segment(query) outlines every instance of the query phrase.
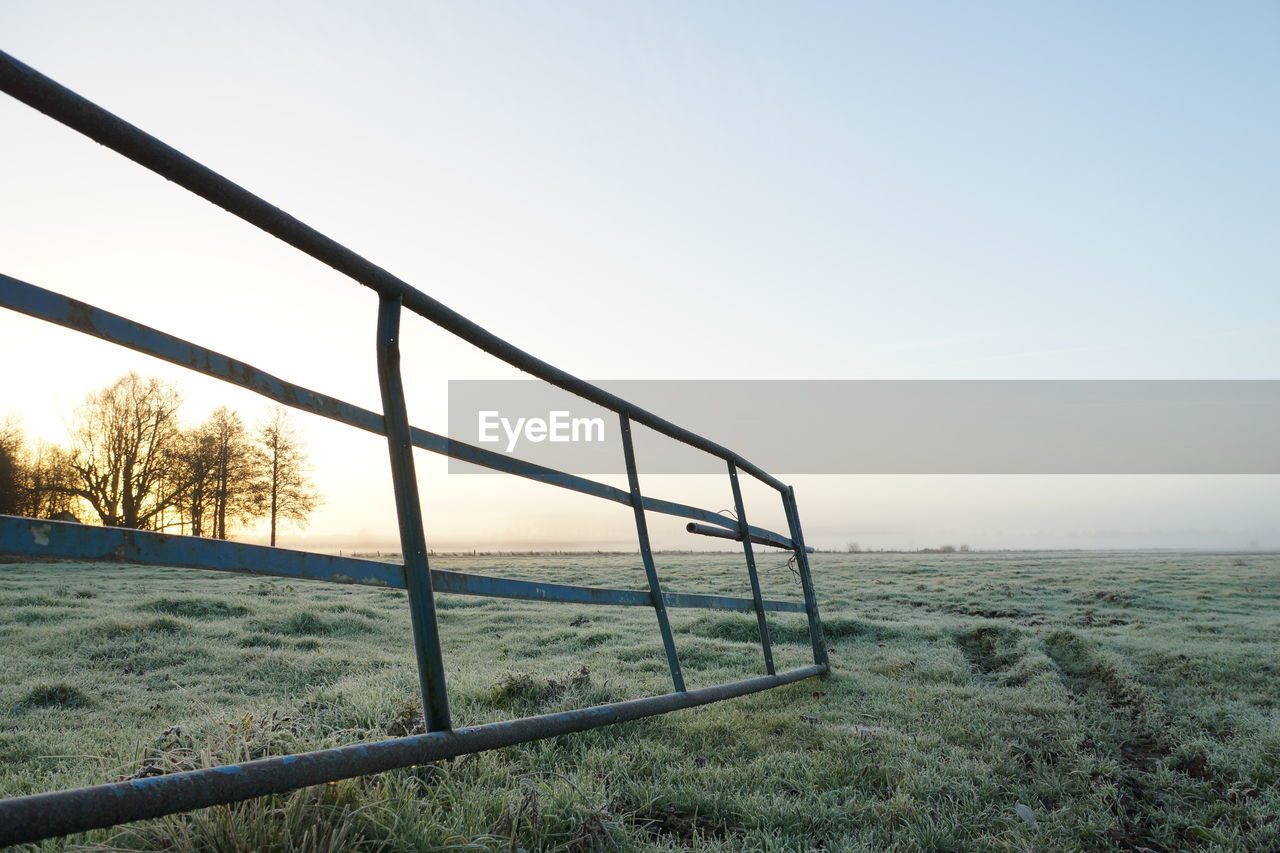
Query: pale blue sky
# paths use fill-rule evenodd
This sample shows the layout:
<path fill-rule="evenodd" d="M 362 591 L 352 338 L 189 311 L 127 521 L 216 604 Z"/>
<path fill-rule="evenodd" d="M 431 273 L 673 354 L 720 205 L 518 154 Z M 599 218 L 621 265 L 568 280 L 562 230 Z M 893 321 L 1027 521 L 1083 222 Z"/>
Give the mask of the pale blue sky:
<path fill-rule="evenodd" d="M 1272 3 L 884 3 L 880 4 L 620 3 L 7 3 L 0 5 L 0 42 L 7 51 L 266 197 L 532 352 L 588 378 L 1275 378 L 1280 356 L 1280 5 Z M 237 355 L 276 373 L 374 408 L 371 294 L 21 105 L 0 101 L 0 269 Z M 1047 482 L 835 478 L 799 485 L 810 523 L 831 545 L 858 538 L 890 545 L 962 537 L 981 545 L 1089 544 L 1280 544 L 1280 489 L 1272 478 Z M 493 478 L 444 478 L 443 467 L 422 463 L 437 540 L 570 541 L 566 519 L 614 516 L 542 488 L 530 514 L 525 486 L 494 491 Z M 183 375 L 30 321 L 0 315 L 0 348 L 48 353 L 39 372 L 7 371 L 6 387 L 34 430 L 51 433 L 82 392 L 127 367 Z M 391 531 L 382 449 L 371 439 L 343 446 L 345 432 L 307 421 L 332 503 L 312 532 Z M 444 380 L 508 374 L 421 324 L 405 342 L 417 421 L 440 429 Z M 251 410 L 253 401 L 198 379 L 187 383 L 193 417 L 224 400 Z M 696 500 L 720 485 L 673 478 L 653 491 Z M 292 348 L 321 345 L 303 361 Z"/>

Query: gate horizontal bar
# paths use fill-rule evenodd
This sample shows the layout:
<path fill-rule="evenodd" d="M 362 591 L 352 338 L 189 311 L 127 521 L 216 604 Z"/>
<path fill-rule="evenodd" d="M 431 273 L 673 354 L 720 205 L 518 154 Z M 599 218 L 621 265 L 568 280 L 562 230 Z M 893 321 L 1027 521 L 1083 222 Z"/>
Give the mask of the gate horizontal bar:
<path fill-rule="evenodd" d="M 510 599 L 567 603 L 646 607 L 653 606 L 649 591 L 605 588 L 534 582 L 432 569 L 433 587 L 436 593 L 452 593 Z M 708 609 L 747 612 L 753 610 L 753 602 L 749 599 L 708 594 L 684 593 L 663 590 L 663 599 L 667 607 Z M 806 612 L 802 602 L 765 600 L 765 609 L 776 612 Z"/>
<path fill-rule="evenodd" d="M 250 390 L 288 406 L 381 435 L 386 433 L 382 415 L 281 379 L 248 364 L 94 306 L 0 273 L 0 305 L 30 316 L 102 339 Z M 491 451 L 411 426 L 411 439 L 415 447 L 473 464 L 609 500 L 630 507 L 630 495 L 626 490 Z M 710 511 L 670 501 L 644 497 L 645 510 L 697 520 L 737 530 L 734 522 Z M 753 533 L 786 539 L 779 534 L 753 527 Z"/>
<path fill-rule="evenodd" d="M 484 725 L 330 749 L 76 789 L 0 800 L 0 845 L 24 843 L 326 783 L 587 730 L 746 695 L 824 674 L 827 666 L 813 665 L 781 673 L 687 691 Z"/>
<path fill-rule="evenodd" d="M 681 427 L 542 360 L 517 347 L 310 226 L 0 50 L 0 90 L 261 229 L 384 296 L 399 298 L 405 307 L 504 362 L 676 440 L 723 459 L 785 494 L 786 484 L 726 447 Z"/>
<path fill-rule="evenodd" d="M 23 314 L 96 337 L 233 384 L 293 407 L 380 435 L 385 435 L 382 415 L 285 381 L 245 363 L 83 302 L 0 273 L 0 305 Z"/>
<path fill-rule="evenodd" d="M 0 515 L 0 554 L 169 566 L 404 589 L 403 567 L 395 564 L 241 543 L 225 540 L 12 516 Z"/>
<path fill-rule="evenodd" d="M 462 461 L 564 488 L 630 506 L 630 495 L 626 490 L 492 451 L 414 427 L 411 431 L 413 443 L 417 447 Z M 643 508 L 647 511 L 702 521 L 729 529 L 737 530 L 737 524 L 732 520 L 712 511 L 667 500 L 646 496 L 642 498 Z M 778 547 L 793 548 L 789 538 L 775 532 L 752 526 L 752 533 L 785 544 Z"/>
<path fill-rule="evenodd" d="M 0 553 L 31 556 L 118 562 L 203 569 L 305 580 L 316 580 L 400 589 L 406 588 L 402 565 L 213 539 L 0 515 Z M 603 588 L 528 581 L 433 569 L 430 574 L 435 592 L 532 601 L 648 607 L 653 603 L 647 591 Z M 750 599 L 704 594 L 665 592 L 666 606 L 747 612 L 754 606 Z M 805 612 L 801 602 L 765 600 L 765 609 L 777 612 Z"/>
<path fill-rule="evenodd" d="M 686 532 L 741 542 L 743 537 L 740 532 L 727 530 L 691 522 L 686 525 Z M 753 530 L 750 535 L 750 542 L 790 550 L 794 549 L 791 540 L 771 535 L 760 535 Z M 812 547 L 806 547 L 807 553 L 815 553 Z"/>
<path fill-rule="evenodd" d="M 738 525 L 735 520 L 714 512 L 673 502 L 645 496 L 642 503 L 646 510 L 706 522 L 729 530 L 738 531 Z M 786 548 L 792 548 L 791 541 L 788 537 L 766 529 L 751 525 L 749 529 L 753 535 L 768 538 L 775 542 L 784 542 Z"/>

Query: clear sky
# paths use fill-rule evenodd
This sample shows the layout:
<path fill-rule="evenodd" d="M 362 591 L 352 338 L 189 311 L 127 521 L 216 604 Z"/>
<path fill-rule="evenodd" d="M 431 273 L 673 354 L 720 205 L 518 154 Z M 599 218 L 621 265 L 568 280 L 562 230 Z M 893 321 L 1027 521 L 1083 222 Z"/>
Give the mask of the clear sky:
<path fill-rule="evenodd" d="M 265 197 L 522 347 L 585 378 L 1277 378 L 1280 345 L 1280 5 L 1268 2 L 982 3 L 60 3 L 8 1 L 0 6 L 3 49 Z M 0 98 L 0 270 L 212 347 L 305 385 L 377 410 L 371 292 L 20 104 Z M 812 541 L 901 547 L 968 541 L 978 547 L 1280 546 L 1280 481 L 1264 477 L 810 477 L 795 481 Z M 628 511 L 538 485 L 447 474 L 441 460 L 420 458 L 429 538 L 440 547 L 631 545 Z M 35 321 L 0 312 L 1 411 L 21 411 L 30 432 L 61 438 L 64 419 L 86 391 L 131 368 L 181 381 L 193 420 L 223 402 L 254 418 L 261 405 L 253 396 Z M 328 503 L 299 544 L 395 540 L 385 451 L 380 440 L 300 414 Z M 403 342 L 413 420 L 443 431 L 446 380 L 513 376 L 512 371 L 415 318 Z M 687 477 L 644 480 L 655 495 L 708 504 L 726 499 L 723 483 Z M 856 441 L 856 425 L 815 425 L 815 441 Z M 656 528 L 660 546 L 697 545 L 665 521 Z M 759 508 L 752 520 L 782 526 L 780 513 Z"/>

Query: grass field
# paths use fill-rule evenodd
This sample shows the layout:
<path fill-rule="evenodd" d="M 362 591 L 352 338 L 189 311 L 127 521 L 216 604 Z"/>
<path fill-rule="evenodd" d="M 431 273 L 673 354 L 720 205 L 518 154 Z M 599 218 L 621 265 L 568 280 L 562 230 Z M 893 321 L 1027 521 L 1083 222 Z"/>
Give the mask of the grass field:
<path fill-rule="evenodd" d="M 1200 850 L 1280 850 L 1280 732 L 1276 670 L 1280 663 L 1280 556 L 1064 552 L 930 555 L 818 554 L 813 560 L 835 674 L 716 705 L 423 767 L 49 842 L 41 849 L 292 850 Z M 414 729 L 419 709 L 404 595 L 393 591 L 122 565 L 0 564 L 0 795 L 23 794 L 402 734 Z M 548 605 L 442 595 L 438 604 L 456 725 L 489 721 L 671 690 L 651 611 Z M 690 687 L 762 673 L 753 616 L 682 609 L 671 616 Z M 635 588 L 643 585 L 637 557 L 436 558 L 437 568 Z M 670 589 L 747 594 L 739 555 L 659 555 L 661 572 Z M 809 663 L 803 618 L 786 614 L 773 622 L 779 669 Z M 777 558 L 763 562 L 767 597 L 799 598 L 790 573 Z"/>

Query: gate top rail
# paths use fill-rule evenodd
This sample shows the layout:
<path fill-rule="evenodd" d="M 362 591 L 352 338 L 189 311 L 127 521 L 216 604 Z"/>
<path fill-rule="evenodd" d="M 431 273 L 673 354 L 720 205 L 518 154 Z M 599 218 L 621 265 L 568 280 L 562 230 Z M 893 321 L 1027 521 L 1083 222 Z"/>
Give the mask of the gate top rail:
<path fill-rule="evenodd" d="M 538 358 L 503 339 L 343 245 L 235 183 L 0 50 L 0 88 L 18 100 L 68 126 L 291 245 L 384 296 L 399 299 L 405 307 L 508 364 L 676 440 L 724 459 L 785 495 L 788 486 L 768 472 L 725 447 L 673 423 Z"/>

